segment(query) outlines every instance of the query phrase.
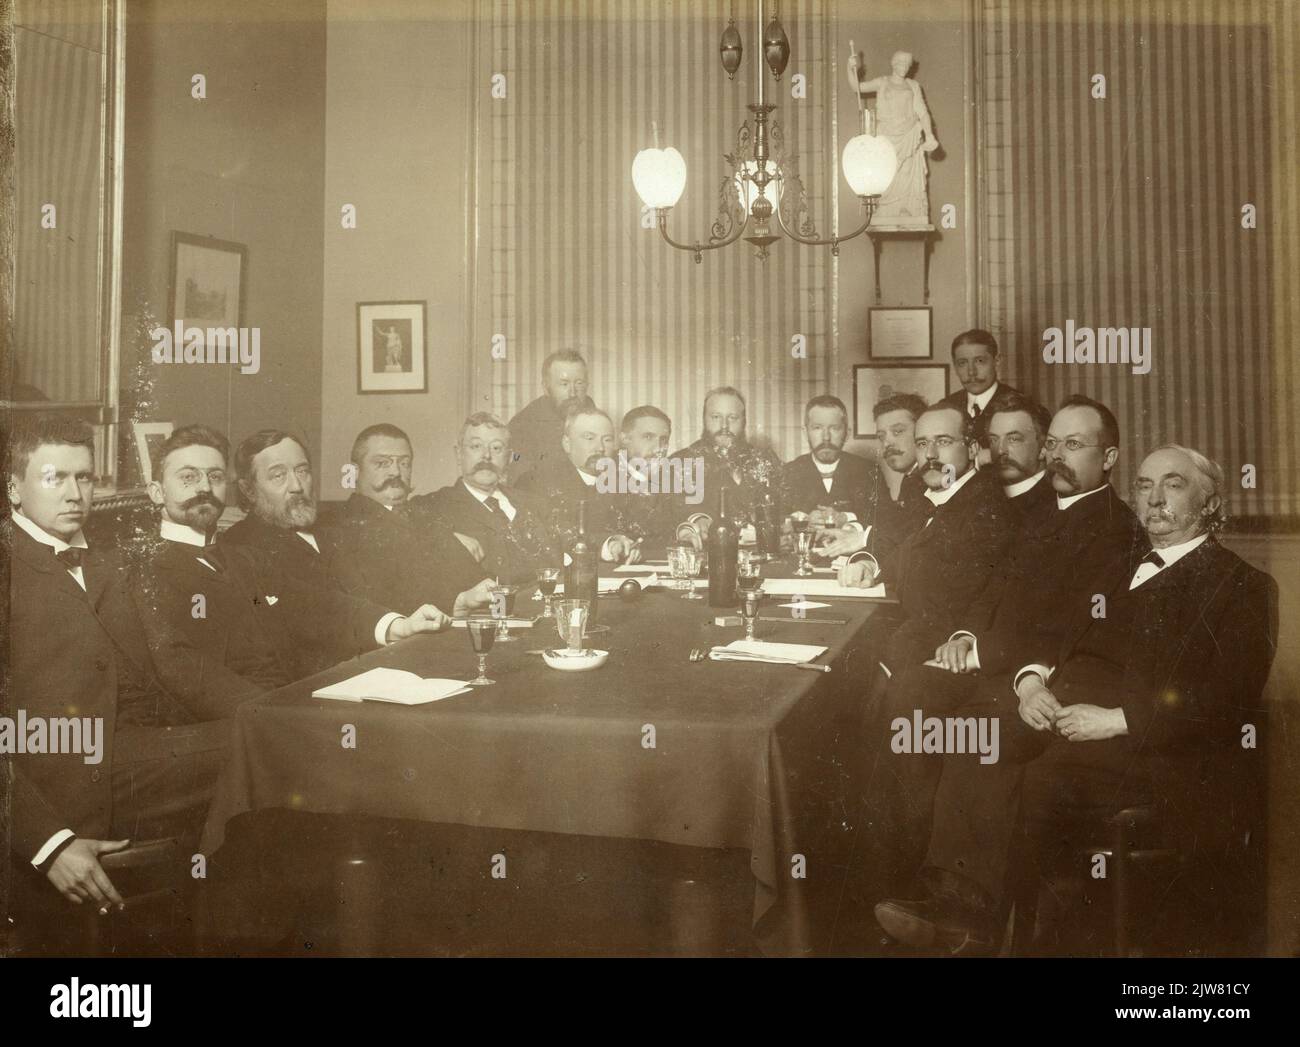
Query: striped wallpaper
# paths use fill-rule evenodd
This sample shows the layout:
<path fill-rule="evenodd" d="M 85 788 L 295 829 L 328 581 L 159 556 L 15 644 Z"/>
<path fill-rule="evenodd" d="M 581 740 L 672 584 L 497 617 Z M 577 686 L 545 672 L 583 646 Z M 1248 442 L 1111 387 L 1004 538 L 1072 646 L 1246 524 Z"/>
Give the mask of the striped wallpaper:
<path fill-rule="evenodd" d="M 1258 0 L 1129 3 L 1109 0 L 977 0 L 976 88 L 979 152 L 981 319 L 1009 349 L 1007 378 L 1053 405 L 1070 392 L 1081 391 L 1110 404 L 1120 420 L 1123 451 L 1117 482 L 1125 492 L 1143 451 L 1169 439 L 1197 447 L 1223 463 L 1229 479 L 1229 511 L 1236 516 L 1296 516 L 1300 511 L 1295 454 L 1295 346 L 1300 327 L 1297 180 L 1295 46 L 1299 4 Z M 1047 365 L 1042 360 L 1043 331 L 1070 321 L 1088 327 L 1151 327 L 1154 364 L 1146 376 L 1117 365 Z M 1247 463 L 1258 467 L 1258 488 L 1241 488 L 1241 469 Z M 1258 228 L 1242 229 L 1244 204 L 1257 208 Z M 1106 76 L 1106 98 L 1092 98 L 1093 75 Z"/>
<path fill-rule="evenodd" d="M 656 229 L 644 229 L 629 170 L 636 151 L 651 144 L 651 120 L 659 121 L 665 145 L 678 147 L 688 163 L 687 192 L 670 217 L 670 231 L 678 241 L 706 240 L 716 214 L 719 186 L 752 97 L 756 64 L 751 3 L 737 4 L 737 21 L 745 42 L 744 60 L 734 82 L 727 80 L 716 49 L 731 6 L 717 1 L 619 0 L 485 0 L 480 10 L 479 69 L 485 86 L 494 72 L 506 75 L 507 98 L 480 102 L 477 120 L 477 317 L 472 391 L 477 408 L 490 407 L 506 419 L 540 392 L 539 364 L 551 349 L 580 346 L 591 361 L 591 395 L 615 417 L 639 403 L 654 402 L 673 418 L 675 447 L 698 437 L 703 393 L 715 384 L 734 384 L 748 397 L 750 434 L 766 436 L 784 459 L 802 453 L 801 410 L 806 399 L 829 387 L 836 347 L 830 250 L 778 242 L 764 263 L 744 241 L 705 256 L 702 264 L 663 243 Z M 772 102 L 799 164 L 815 222 L 825 223 L 833 210 L 838 146 L 830 93 L 841 80 L 828 65 L 833 37 L 825 0 L 781 5 L 780 16 L 791 41 L 792 60 Z M 790 76 L 800 71 L 811 85 L 806 100 L 791 99 Z M 487 348 L 498 333 L 506 338 L 507 358 L 493 361 Z M 807 338 L 808 359 L 792 358 L 792 336 Z"/>
<path fill-rule="evenodd" d="M 38 388 L 51 401 L 98 401 L 100 397 L 100 267 L 102 86 L 105 19 L 102 0 L 19 0 L 15 14 L 17 215 L 15 245 L 14 381 Z M 57 227 L 42 228 L 42 206 L 54 204 Z"/>

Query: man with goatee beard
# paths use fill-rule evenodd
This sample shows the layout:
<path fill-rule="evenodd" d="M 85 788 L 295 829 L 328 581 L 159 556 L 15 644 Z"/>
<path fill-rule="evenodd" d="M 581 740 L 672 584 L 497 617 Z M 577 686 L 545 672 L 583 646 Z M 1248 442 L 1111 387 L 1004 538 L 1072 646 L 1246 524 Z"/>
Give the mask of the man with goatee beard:
<path fill-rule="evenodd" d="M 885 732 L 897 717 L 944 716 L 974 700 L 1008 701 L 1012 673 L 1029 663 L 1050 664 L 1064 636 L 1084 622 L 1106 613 L 1106 603 L 1127 586 L 1135 568 L 1149 548 L 1146 534 L 1132 510 L 1117 496 L 1108 481 L 1119 454 L 1119 427 L 1111 411 L 1101 403 L 1076 394 L 1066 400 L 1053 418 L 1044 446 L 1047 472 L 1055 492 L 1055 510 L 1038 513 L 1024 525 L 1008 556 L 948 640 L 935 649 L 934 660 L 896 669 L 887 689 L 881 726 Z M 916 870 L 928 836 L 933 799 L 941 767 L 938 755 L 887 751 L 882 788 L 897 790 L 897 797 L 881 806 L 891 813 L 877 841 L 891 894 L 907 886 L 896 878 Z"/>
<path fill-rule="evenodd" d="M 331 664 L 417 633 L 444 628 L 448 617 L 429 604 L 405 616 L 334 589 L 308 584 L 249 548 L 214 544 L 216 526 L 226 504 L 228 445 L 223 434 L 197 424 L 176 430 L 160 448 L 148 496 L 161 509 L 158 534 L 139 536 L 131 549 L 132 592 L 161 683 L 180 701 L 194 721 L 204 722 L 228 717 L 238 703 L 262 691 L 280 687 L 319 667 L 302 661 L 301 650 L 326 651 Z"/>

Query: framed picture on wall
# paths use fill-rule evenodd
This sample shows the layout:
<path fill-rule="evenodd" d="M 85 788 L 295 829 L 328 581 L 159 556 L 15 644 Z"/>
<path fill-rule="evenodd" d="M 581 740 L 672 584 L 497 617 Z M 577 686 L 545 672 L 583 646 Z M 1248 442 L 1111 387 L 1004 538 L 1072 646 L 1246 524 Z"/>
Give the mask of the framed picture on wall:
<path fill-rule="evenodd" d="M 932 359 L 932 309 L 928 306 L 916 307 L 869 308 L 869 357 L 874 361 L 903 360 L 927 361 Z"/>
<path fill-rule="evenodd" d="M 174 422 L 132 422 L 132 428 L 141 480 L 141 487 L 153 479 L 153 464 L 157 459 L 157 454 L 160 447 L 173 434 Z"/>
<path fill-rule="evenodd" d="M 890 366 L 854 365 L 854 398 L 855 438 L 872 438 L 876 434 L 872 407 L 881 400 L 903 393 L 913 393 L 921 396 L 930 405 L 947 395 L 948 367 L 940 365 Z"/>
<path fill-rule="evenodd" d="M 426 369 L 426 303 L 421 301 L 358 302 L 358 393 L 422 393 L 427 390 Z"/>
<path fill-rule="evenodd" d="M 178 232 L 172 233 L 171 307 L 170 317 L 173 327 L 178 322 L 185 328 L 193 327 L 203 330 L 243 326 L 243 320 L 247 249 L 243 244 Z"/>

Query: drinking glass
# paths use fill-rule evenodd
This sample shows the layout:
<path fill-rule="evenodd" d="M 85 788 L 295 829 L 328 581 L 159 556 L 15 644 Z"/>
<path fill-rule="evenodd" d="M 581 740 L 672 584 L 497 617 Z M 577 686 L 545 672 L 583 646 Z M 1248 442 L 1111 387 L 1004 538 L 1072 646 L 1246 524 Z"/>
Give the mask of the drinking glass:
<path fill-rule="evenodd" d="M 696 590 L 693 580 L 699 577 L 706 561 L 705 554 L 691 546 L 685 549 L 686 568 L 688 580 L 684 600 L 700 600 L 705 599 Z"/>
<path fill-rule="evenodd" d="M 683 591 L 683 599 L 699 599 L 694 590 L 693 580 L 698 570 L 699 555 L 692 545 L 678 545 L 668 549 L 669 564 L 676 589 Z"/>
<path fill-rule="evenodd" d="M 555 617 L 558 634 L 567 654 L 576 655 L 585 651 L 584 639 L 590 606 L 588 600 L 570 599 L 565 598 L 558 601 L 555 605 Z"/>
<path fill-rule="evenodd" d="M 557 567 L 546 567 L 538 569 L 537 580 L 538 587 L 544 598 L 544 610 L 541 617 L 548 618 L 554 617 L 553 598 L 561 573 L 561 569 Z"/>
<path fill-rule="evenodd" d="M 798 512 L 790 515 L 791 524 L 796 540 L 796 545 L 798 553 L 798 564 L 793 573 L 798 577 L 807 577 L 815 574 L 809 563 L 813 534 L 808 514 Z"/>
<path fill-rule="evenodd" d="M 468 683 L 472 686 L 494 685 L 495 681 L 486 676 L 487 655 L 494 644 L 497 636 L 497 622 L 491 616 L 470 616 L 466 624 L 466 629 L 473 649 L 478 659 L 478 677 Z"/>
<path fill-rule="evenodd" d="M 759 584 L 747 589 L 742 586 L 740 607 L 744 621 L 746 639 L 752 641 L 754 637 L 754 629 L 761 598 L 761 579 L 757 579 Z"/>
<path fill-rule="evenodd" d="M 507 620 L 514 612 L 515 597 L 520 586 L 498 583 L 490 589 L 492 615 L 498 622 L 497 642 L 517 642 L 518 638 L 510 635 Z"/>

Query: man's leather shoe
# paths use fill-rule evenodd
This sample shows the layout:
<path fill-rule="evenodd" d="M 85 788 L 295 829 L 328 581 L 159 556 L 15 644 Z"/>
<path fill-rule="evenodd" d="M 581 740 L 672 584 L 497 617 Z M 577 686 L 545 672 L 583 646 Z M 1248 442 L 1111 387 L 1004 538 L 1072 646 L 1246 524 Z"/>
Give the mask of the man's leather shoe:
<path fill-rule="evenodd" d="M 877 904 L 874 910 L 877 921 L 888 934 L 901 943 L 920 949 L 940 948 L 951 955 L 972 956 L 987 955 L 994 951 L 996 943 L 985 919 L 949 898 L 939 899 L 932 898 L 919 900 L 888 899 Z"/>

